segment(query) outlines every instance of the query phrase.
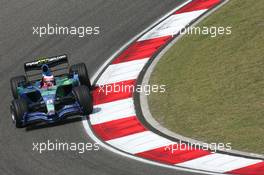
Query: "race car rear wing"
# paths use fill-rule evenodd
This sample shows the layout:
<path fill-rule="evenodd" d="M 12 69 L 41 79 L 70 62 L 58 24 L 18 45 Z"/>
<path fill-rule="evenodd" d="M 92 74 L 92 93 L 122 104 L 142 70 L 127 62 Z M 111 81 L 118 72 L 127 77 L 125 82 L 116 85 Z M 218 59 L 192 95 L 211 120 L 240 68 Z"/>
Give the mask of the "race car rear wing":
<path fill-rule="evenodd" d="M 40 58 L 34 61 L 24 63 L 24 70 L 28 81 L 33 81 L 41 79 L 42 73 L 42 66 L 46 64 L 47 65 L 48 65 L 51 71 L 54 75 L 55 76 L 66 75 L 64 74 L 68 73 L 69 67 L 68 59 L 66 54 L 62 55 L 59 55 L 57 56 Z"/>

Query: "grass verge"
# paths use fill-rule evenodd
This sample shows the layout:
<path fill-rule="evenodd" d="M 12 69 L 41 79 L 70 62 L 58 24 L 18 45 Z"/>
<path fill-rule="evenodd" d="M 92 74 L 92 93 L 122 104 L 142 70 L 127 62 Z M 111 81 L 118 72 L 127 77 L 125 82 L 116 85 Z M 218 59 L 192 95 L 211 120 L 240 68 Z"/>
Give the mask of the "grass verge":
<path fill-rule="evenodd" d="M 166 85 L 166 93 L 152 93 L 149 98 L 149 102 L 151 113 L 162 125 L 175 132 L 185 136 L 211 143 L 215 142 L 220 143 L 231 143 L 233 149 L 264 154 L 264 43 L 264 1 L 260 0 L 253 1 L 245 0 L 232 0 L 215 13 L 214 13 L 197 26 L 232 26 L 232 34 L 220 36 L 214 38 L 204 35 L 189 35 L 185 36 L 181 39 L 165 54 L 156 67 L 150 79 L 150 84 L 162 84 Z"/>

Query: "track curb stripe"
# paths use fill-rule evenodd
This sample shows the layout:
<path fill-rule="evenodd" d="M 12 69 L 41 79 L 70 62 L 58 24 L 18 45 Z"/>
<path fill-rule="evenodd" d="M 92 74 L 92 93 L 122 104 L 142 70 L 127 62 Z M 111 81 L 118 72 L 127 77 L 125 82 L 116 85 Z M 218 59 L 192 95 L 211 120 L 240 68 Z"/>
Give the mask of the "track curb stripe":
<path fill-rule="evenodd" d="M 99 86 L 101 87 L 96 87 L 93 91 L 94 103 L 93 101 L 94 105 L 103 104 L 101 103 L 106 103 L 123 99 L 126 99 L 132 97 L 133 93 L 132 94 L 133 90 L 131 87 L 132 87 L 136 84 L 136 80 L 134 79 L 131 80 L 123 81 L 105 85 Z M 122 92 L 120 92 L 120 89 L 123 88 Z"/>
<path fill-rule="evenodd" d="M 236 174 L 251 175 L 263 175 L 264 169 L 264 162 L 259 162 L 261 163 L 254 164 L 243 168 L 228 172 L 228 173 L 232 174 Z"/>
<path fill-rule="evenodd" d="M 94 113 L 89 116 L 91 124 L 94 125 L 112 121 L 115 120 L 122 119 L 120 118 L 125 118 L 136 115 L 135 113 L 134 104 L 132 98 L 128 98 L 126 99 L 120 100 L 102 104 L 94 106 Z"/>
<path fill-rule="evenodd" d="M 134 60 L 141 59 L 145 58 L 150 57 L 162 46 L 167 43 L 171 38 L 172 40 L 172 36 L 165 36 L 161 37 L 153 39 L 149 39 L 142 41 L 138 41 L 133 44 L 129 47 L 123 52 L 122 51 L 121 55 L 114 60 L 113 60 L 112 64 L 116 64 L 124 62 L 126 62 Z"/>
<path fill-rule="evenodd" d="M 213 7 L 217 4 L 221 3 L 221 0 L 209 0 L 211 1 L 205 0 L 194 0 L 194 1 L 188 4 L 184 7 L 177 11 L 175 14 L 178 14 L 187 12 L 200 10 L 209 9 Z"/>
<path fill-rule="evenodd" d="M 132 116 L 130 117 L 124 118 L 107 122 L 100 124 L 94 125 L 92 126 L 94 130 L 101 139 L 105 141 L 113 139 L 122 137 L 136 133 L 146 131 L 146 128 L 137 120 L 136 116 Z"/>
<path fill-rule="evenodd" d="M 172 145 L 168 145 L 163 147 L 158 148 L 153 150 L 147 151 L 141 153 L 135 154 L 138 156 L 153 160 L 163 163 L 174 165 L 175 164 L 188 161 L 194 159 L 207 155 L 211 154 L 211 152 L 198 149 L 191 148 L 186 146 L 185 144 L 180 144 L 182 145 L 177 144 L 178 147 L 183 147 L 180 149 L 176 149 L 172 151 L 171 148 Z M 176 147 L 175 143 L 173 146 L 176 148 Z"/>

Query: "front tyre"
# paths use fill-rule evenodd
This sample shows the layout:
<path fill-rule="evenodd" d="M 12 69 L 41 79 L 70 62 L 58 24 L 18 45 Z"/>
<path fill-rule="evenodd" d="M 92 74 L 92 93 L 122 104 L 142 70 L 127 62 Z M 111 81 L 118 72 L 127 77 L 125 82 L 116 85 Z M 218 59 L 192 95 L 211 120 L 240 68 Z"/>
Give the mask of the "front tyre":
<path fill-rule="evenodd" d="M 22 128 L 24 126 L 23 123 L 24 115 L 27 111 L 28 113 L 28 106 L 26 101 L 22 99 L 14 99 L 11 104 L 10 108 L 12 119 L 14 123 L 17 128 Z"/>
<path fill-rule="evenodd" d="M 70 74 L 76 73 L 77 75 L 78 73 L 79 80 L 81 85 L 86 85 L 90 90 L 91 88 L 91 84 L 87 70 L 86 65 L 83 63 L 78 63 L 80 64 L 75 64 L 70 67 Z"/>
<path fill-rule="evenodd" d="M 74 87 L 73 90 L 73 94 L 75 98 L 79 104 L 82 109 L 84 115 L 88 115 L 88 114 L 92 113 L 93 109 L 93 102 L 92 97 L 91 95 L 88 87 L 84 85 L 82 85 L 80 86 Z"/>

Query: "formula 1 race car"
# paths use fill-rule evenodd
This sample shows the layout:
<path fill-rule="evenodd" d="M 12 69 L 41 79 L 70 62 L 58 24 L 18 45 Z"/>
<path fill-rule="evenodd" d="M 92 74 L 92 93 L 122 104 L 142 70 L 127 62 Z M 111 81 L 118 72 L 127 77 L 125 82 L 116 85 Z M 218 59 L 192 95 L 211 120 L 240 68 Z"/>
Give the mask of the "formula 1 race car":
<path fill-rule="evenodd" d="M 14 77 L 10 79 L 11 89 L 14 99 L 12 100 L 10 108 L 13 122 L 14 122 L 16 127 L 20 128 L 32 123 L 43 121 L 49 123 L 64 119 L 70 116 L 77 115 L 87 115 L 91 113 L 93 109 L 91 90 L 91 85 L 85 64 L 81 63 L 69 66 L 67 55 L 53 56 L 55 57 L 42 58 L 35 61 L 24 63 L 25 75 Z"/>

